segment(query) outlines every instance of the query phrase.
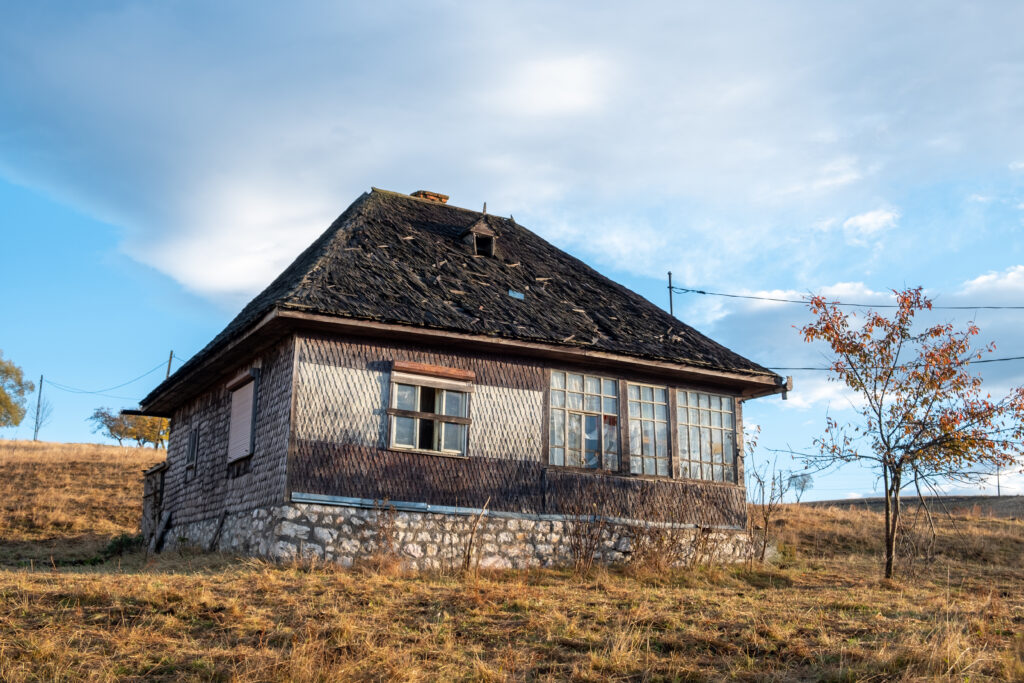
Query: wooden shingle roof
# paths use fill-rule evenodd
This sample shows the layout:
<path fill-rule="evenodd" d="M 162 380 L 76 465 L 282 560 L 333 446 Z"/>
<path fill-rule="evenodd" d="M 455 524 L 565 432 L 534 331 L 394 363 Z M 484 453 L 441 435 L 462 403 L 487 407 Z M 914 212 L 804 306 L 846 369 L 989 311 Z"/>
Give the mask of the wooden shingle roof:
<path fill-rule="evenodd" d="M 359 198 L 267 288 L 255 297 L 221 333 L 175 374 L 181 376 L 230 343 L 274 309 L 517 340 L 576 347 L 727 372 L 774 377 L 774 373 L 720 345 L 632 291 L 606 277 L 509 218 L 503 218 L 398 193 L 374 189 Z M 494 257 L 475 255 L 470 228 L 477 232 L 494 232 Z M 161 391 L 160 387 L 143 401 L 143 406 Z"/>

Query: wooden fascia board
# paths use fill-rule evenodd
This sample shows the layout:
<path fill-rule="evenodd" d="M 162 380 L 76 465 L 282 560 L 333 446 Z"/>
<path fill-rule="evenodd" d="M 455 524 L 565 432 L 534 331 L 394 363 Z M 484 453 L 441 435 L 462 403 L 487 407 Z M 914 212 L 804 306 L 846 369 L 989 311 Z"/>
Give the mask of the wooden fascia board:
<path fill-rule="evenodd" d="M 776 376 L 743 374 L 620 355 L 603 351 L 486 336 L 362 320 L 357 320 L 291 310 L 278 310 L 279 316 L 316 330 L 343 332 L 355 336 L 370 336 L 400 340 L 455 344 L 464 348 L 494 351 L 609 367 L 616 367 L 669 376 L 680 380 L 729 385 L 738 388 L 742 398 L 754 398 L 791 390 L 793 384 L 779 385 L 776 381 Z"/>

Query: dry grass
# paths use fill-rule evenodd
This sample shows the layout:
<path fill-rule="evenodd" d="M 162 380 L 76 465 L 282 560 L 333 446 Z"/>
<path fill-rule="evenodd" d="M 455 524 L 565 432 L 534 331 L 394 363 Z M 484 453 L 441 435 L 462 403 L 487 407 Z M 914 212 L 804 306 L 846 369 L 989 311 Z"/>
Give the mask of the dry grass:
<path fill-rule="evenodd" d="M 0 565 L 21 560 L 45 561 L 55 553 L 66 559 L 91 557 L 114 537 L 126 533 L 137 534 L 141 511 L 142 471 L 164 459 L 164 452 L 151 449 L 114 447 L 91 444 L 59 444 L 25 441 L 0 441 Z"/>
<path fill-rule="evenodd" d="M 1021 521 L 964 518 L 956 531 L 946 519 L 941 532 L 952 540 L 972 539 L 931 562 L 914 564 L 913 575 L 893 582 L 880 579 L 876 519 L 862 510 L 785 508 L 779 559 L 773 567 L 701 569 L 675 573 L 597 570 L 584 579 L 565 571 L 483 573 L 477 578 L 404 575 L 393 570 L 342 570 L 321 566 L 278 566 L 250 559 L 170 554 L 150 560 L 136 553 L 98 567 L 0 569 L 0 680 L 111 680 L 131 678 L 214 680 L 496 680 L 519 679 L 651 680 L 674 679 L 813 680 L 1024 680 L 1024 580 L 1021 575 Z"/>

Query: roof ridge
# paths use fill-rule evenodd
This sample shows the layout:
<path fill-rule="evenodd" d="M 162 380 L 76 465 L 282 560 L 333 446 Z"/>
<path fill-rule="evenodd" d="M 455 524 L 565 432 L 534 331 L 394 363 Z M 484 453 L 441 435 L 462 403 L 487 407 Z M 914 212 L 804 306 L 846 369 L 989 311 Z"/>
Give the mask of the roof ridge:
<path fill-rule="evenodd" d="M 371 192 L 395 196 L 426 204 L 437 207 L 451 209 L 499 219 L 507 221 L 512 219 L 455 205 L 414 196 L 396 191 L 379 188 L 371 186 Z"/>

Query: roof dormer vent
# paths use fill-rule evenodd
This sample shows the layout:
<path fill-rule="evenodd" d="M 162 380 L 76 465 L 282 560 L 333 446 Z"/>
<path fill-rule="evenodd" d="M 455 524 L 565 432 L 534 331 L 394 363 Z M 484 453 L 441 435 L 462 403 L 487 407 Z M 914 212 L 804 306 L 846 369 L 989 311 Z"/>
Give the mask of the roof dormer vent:
<path fill-rule="evenodd" d="M 477 256 L 495 257 L 495 246 L 497 239 L 497 234 L 493 228 L 491 228 L 485 216 L 468 228 L 462 235 L 463 241 L 469 245 L 473 250 L 473 254 Z"/>
<path fill-rule="evenodd" d="M 417 198 L 433 202 L 444 204 L 448 203 L 449 196 L 436 192 L 425 190 L 419 190 L 412 193 L 411 196 Z"/>

